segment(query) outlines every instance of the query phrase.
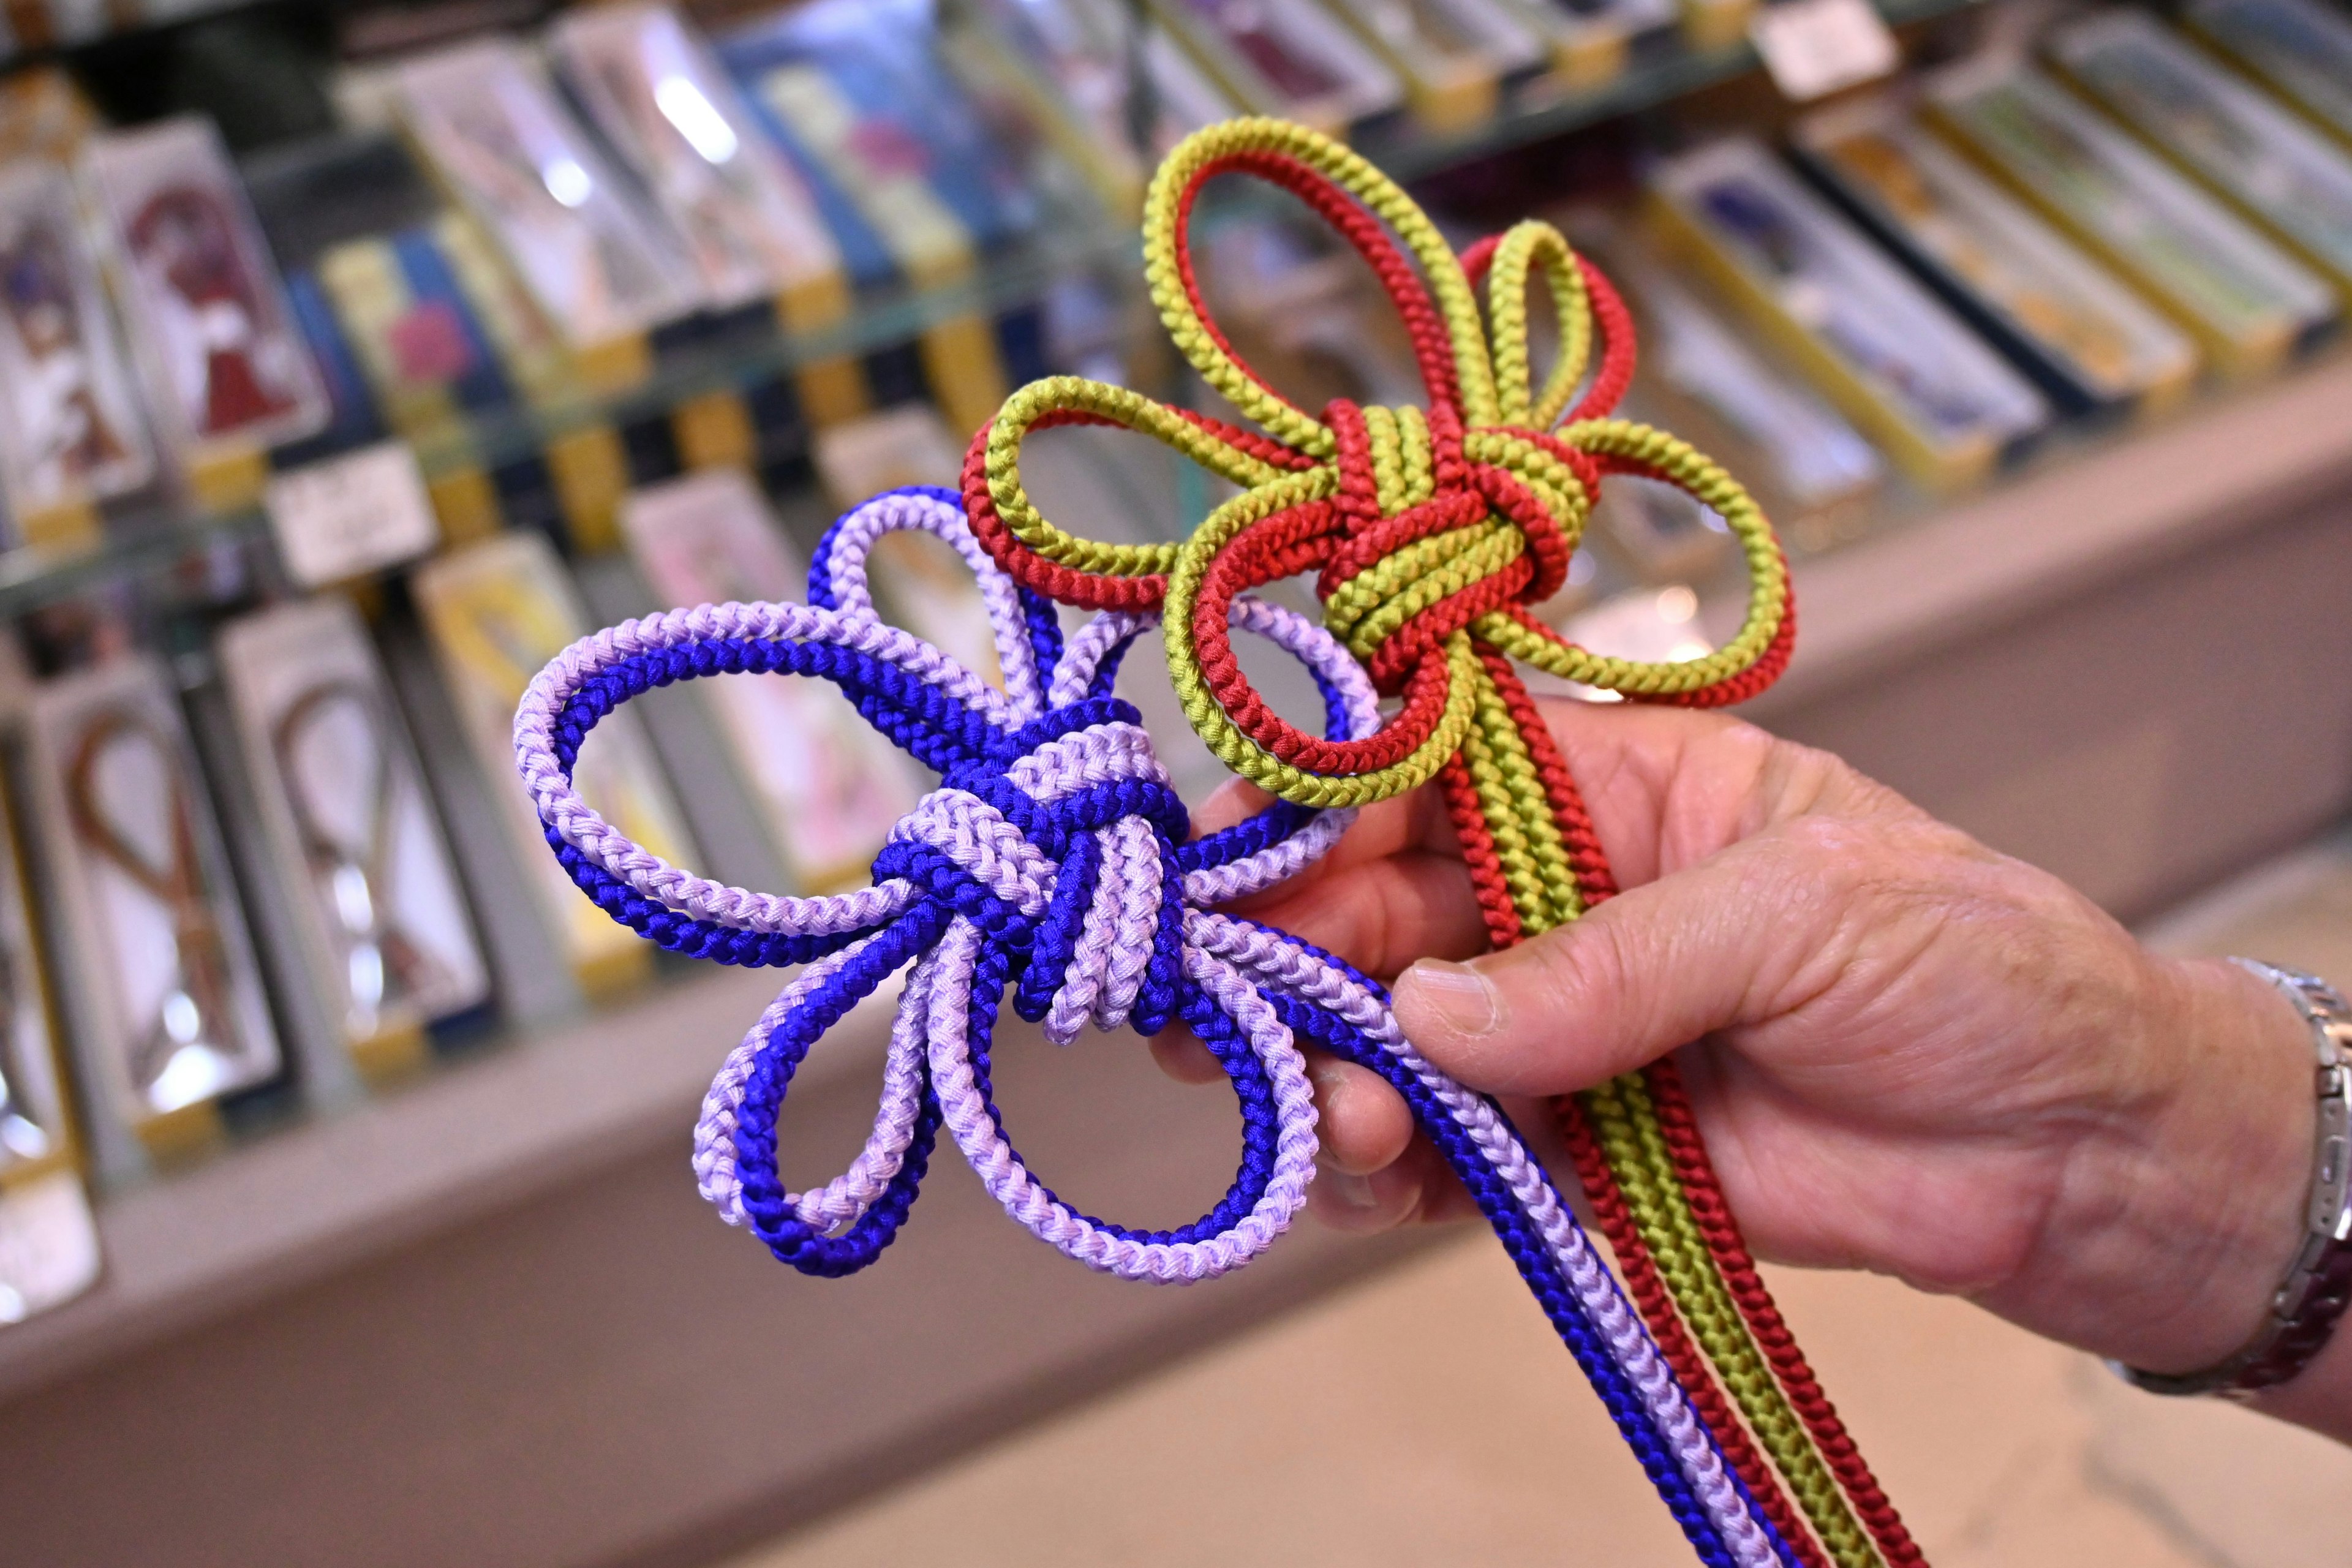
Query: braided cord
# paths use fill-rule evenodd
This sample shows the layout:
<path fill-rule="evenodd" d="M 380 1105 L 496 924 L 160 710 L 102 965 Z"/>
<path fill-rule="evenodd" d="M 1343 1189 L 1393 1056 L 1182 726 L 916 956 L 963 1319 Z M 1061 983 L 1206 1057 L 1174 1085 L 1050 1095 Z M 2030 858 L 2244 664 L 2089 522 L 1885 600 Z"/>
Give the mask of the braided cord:
<path fill-rule="evenodd" d="M 1632 320 L 1612 287 L 1548 224 L 1525 223 L 1456 257 L 1411 197 L 1355 153 L 1303 127 L 1255 118 L 1207 128 L 1182 142 L 1158 171 L 1146 201 L 1143 249 L 1151 296 L 1175 343 L 1203 378 L 1265 436 L 1070 377 L 1025 388 L 974 441 L 962 489 L 974 535 L 1015 582 L 1066 604 L 1161 612 L 1167 665 L 1186 717 L 1220 761 L 1284 800 L 1308 807 L 1357 805 L 1438 781 L 1483 914 L 1498 947 L 1557 928 L 1617 890 L 1589 816 L 1513 661 L 1635 700 L 1708 707 L 1745 700 L 1777 678 L 1793 647 L 1795 618 L 1786 563 L 1765 516 L 1734 478 L 1683 441 L 1610 414 L 1633 372 Z M 1570 1147 L 1643 1317 L 1747 1496 L 1804 1568 L 1907 1568 L 1923 1561 L 1803 1362 L 1732 1221 L 1670 1061 L 1561 1106 Z M 1260 178 L 1296 194 L 1364 258 L 1402 320 L 1429 395 L 1428 410 L 1329 405 L 1317 417 L 1283 398 L 1246 364 L 1203 306 L 1186 232 L 1199 190 L 1224 173 Z M 1604 475 L 1625 474 L 1679 487 L 1718 513 L 1739 542 L 1750 582 L 1741 626 L 1720 648 L 1673 664 L 1615 658 L 1576 647 L 1529 610 L 1559 590 Z M 1020 484 L 1017 458 L 1028 431 L 1071 421 L 1114 424 L 1154 437 L 1242 488 L 1179 546 L 1111 546 L 1074 537 L 1043 520 Z M 1267 708 L 1232 655 L 1227 625 L 1238 595 L 1297 574 L 1315 574 L 1326 626 L 1398 707 L 1377 729 L 1334 740 L 1303 733 Z M 1529 286 L 1540 276 L 1559 327 L 1560 353 L 1538 387 L 1528 349 Z"/>

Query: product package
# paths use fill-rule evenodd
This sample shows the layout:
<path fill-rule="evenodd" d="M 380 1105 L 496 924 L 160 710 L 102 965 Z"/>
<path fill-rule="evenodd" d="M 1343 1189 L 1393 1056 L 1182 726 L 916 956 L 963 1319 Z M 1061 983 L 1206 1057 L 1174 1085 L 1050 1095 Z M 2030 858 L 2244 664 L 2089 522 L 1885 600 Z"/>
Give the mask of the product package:
<path fill-rule="evenodd" d="M 755 125 L 734 84 L 672 8 L 626 4 L 567 13 L 550 32 L 550 47 L 562 78 L 599 131 L 632 166 L 686 243 L 708 299 L 721 309 L 772 297 L 787 330 L 809 331 L 836 322 L 851 304 L 840 255 L 803 183 Z"/>
<path fill-rule="evenodd" d="M 0 1326 L 19 1321 L 79 1295 L 95 1281 L 101 1263 L 96 1228 L 79 1167 L 80 1157 L 38 944 L 30 920 L 13 815 L 0 799 Z"/>
<path fill-rule="evenodd" d="M 1008 79 L 1029 81 L 1034 113 L 1056 132 L 1057 146 L 1075 165 L 1093 170 L 1112 211 L 1127 215 L 1139 209 L 1147 176 L 1144 158 L 1160 156 L 1188 132 L 1236 112 L 1232 100 L 1160 23 L 1142 16 L 1142 38 L 1131 41 L 1129 31 L 1139 16 L 1119 0 L 980 0 L 975 8 L 983 25 L 968 37 L 974 55 Z M 1140 102 L 1130 101 L 1130 58 L 1141 61 Z"/>
<path fill-rule="evenodd" d="M 1986 176 L 1885 100 L 1872 100 L 1827 111 L 1801 122 L 1793 136 L 1800 164 L 2071 415 L 2105 407 L 2150 412 L 2175 403 L 2193 384 L 2199 353 L 2189 338 Z"/>
<path fill-rule="evenodd" d="M 330 1045 L 371 1080 L 395 1076 L 425 1059 L 428 1027 L 479 1008 L 490 998 L 488 973 L 408 735 L 364 626 L 348 598 L 323 595 L 240 617 L 219 634 L 219 660 L 269 863 L 299 938 L 301 973 Z"/>
<path fill-rule="evenodd" d="M 2332 281 L 2341 294 L 2352 295 L 2352 154 L 2154 19 L 2136 12 L 2111 12 L 2060 29 L 2048 42 L 2053 58 L 2083 91 Z"/>
<path fill-rule="evenodd" d="M 1800 544 L 1819 549 L 1851 532 L 1885 477 L 1885 465 L 1875 447 L 1815 391 L 1782 369 L 1774 355 L 1728 316 L 1701 280 L 1681 274 L 1628 226 L 1570 224 L 1580 249 L 1596 256 L 1633 310 L 1642 348 L 1639 374 L 1628 395 L 1633 416 L 1678 432 L 1739 476 L 1777 525 Z"/>
<path fill-rule="evenodd" d="M 2274 246 L 2075 95 L 2038 71 L 1990 62 L 1956 68 L 1929 83 L 1930 122 L 2160 306 L 2197 339 L 2216 369 L 2231 377 L 2260 374 L 2276 365 L 2307 335 L 2323 328 L 2336 316 L 2337 300 L 2324 280 Z"/>
<path fill-rule="evenodd" d="M 328 403 L 237 174 L 212 122 L 185 116 L 133 131 L 109 132 L 90 142 L 83 164 L 105 216 L 131 342 L 146 384 L 150 409 L 188 488 L 199 503 L 220 510 L 251 503 L 266 482 L 268 448 L 314 433 L 329 417 Z"/>
<path fill-rule="evenodd" d="M 875 579 L 894 620 L 1000 686 L 1002 678 L 986 606 L 971 569 L 945 543 L 927 534 L 898 531 L 885 535 L 874 544 Z M 912 485 L 953 486 L 961 468 L 964 447 L 933 408 L 908 404 L 818 433 L 812 454 L 822 487 L 834 506 L 844 510 L 881 491 Z"/>
<path fill-rule="evenodd" d="M 512 768 L 514 712 L 530 681 L 547 661 L 584 633 L 587 623 L 575 589 L 551 546 L 537 533 L 509 532 L 467 546 L 425 563 L 412 577 L 412 591 L 445 686 L 531 890 L 533 901 L 575 982 L 591 995 L 606 994 L 635 983 L 649 972 L 649 947 L 580 899 L 561 868 L 547 856 L 535 814 Z M 599 735 L 580 759 L 584 793 L 600 812 L 675 866 L 694 863 L 682 816 L 633 715 L 630 722 Z M 507 886 L 493 884 L 490 892 L 504 896 Z"/>
<path fill-rule="evenodd" d="M 1152 0 L 1155 13 L 1224 90 L 1251 113 L 1277 115 L 1339 135 L 1394 110 L 1404 102 L 1406 86 L 1394 69 L 1335 15 L 1306 0 Z"/>
<path fill-rule="evenodd" d="M 989 124 L 949 63 L 931 5 L 925 0 L 819 0 L 720 40 L 721 57 L 814 195 L 854 278 L 861 287 L 947 288 L 970 279 L 981 255 L 1028 238 L 1041 221 L 1041 205 L 1006 126 Z M 919 336 L 920 362 L 929 387 L 958 428 L 976 428 L 994 414 L 1010 387 L 992 321 L 969 312 L 933 322 Z M 811 407 L 812 422 L 825 426 L 856 409 Z"/>
<path fill-rule="evenodd" d="M 2265 83 L 2344 143 L 2352 146 L 2352 18 L 2320 0 L 2191 0 L 2181 11 L 2184 20 L 2223 56 Z"/>
<path fill-rule="evenodd" d="M 152 448 L 70 179 L 54 164 L 26 161 L 0 173 L 0 474 L 16 537 L 26 542 L 89 541 L 97 534 L 99 505 L 144 486 L 153 475 Z"/>
<path fill-rule="evenodd" d="M 905 754 L 883 741 L 837 689 L 819 679 L 782 674 L 744 675 L 712 683 L 703 694 L 731 759 L 761 808 L 762 826 L 799 893 L 831 892 L 859 881 L 891 828 L 922 793 L 922 784 Z M 716 468 L 634 493 L 624 510 L 623 528 L 633 559 L 657 599 L 666 605 L 805 600 L 807 572 L 750 479 L 738 469 Z"/>
<path fill-rule="evenodd" d="M 219 1101 L 277 1079 L 284 1065 L 215 817 L 166 668 L 152 657 L 125 658 L 41 684 L 28 707 L 27 753 L 32 831 L 44 857 L 42 901 L 56 944 L 59 986 L 99 1161 L 118 1174 L 141 1168 L 145 1155 L 167 1154 L 207 1142 L 219 1132 Z"/>
<path fill-rule="evenodd" d="M 1932 488 L 1947 488 L 1979 479 L 2048 420 L 2050 410 L 2041 395 L 1913 279 L 1758 142 L 1740 138 L 1697 150 L 1664 164 L 1653 181 L 1651 213 L 1664 243 L 1698 267 L 1916 480 Z"/>
<path fill-rule="evenodd" d="M 693 268 L 658 218 L 625 186 L 520 46 L 506 39 L 483 39 L 436 52 L 402 66 L 398 78 L 402 121 L 459 204 L 499 241 L 539 307 L 577 352 L 581 370 L 600 388 L 632 385 L 651 372 L 649 335 L 656 327 L 692 312 L 704 301 Z"/>
<path fill-rule="evenodd" d="M 1525 13 L 1505 0 L 1366 0 L 1338 8 L 1404 82 L 1412 115 L 1424 128 L 1440 132 L 1465 132 L 1485 122 L 1496 110 L 1504 84 L 1531 73 L 1547 60 L 1547 42 Z"/>

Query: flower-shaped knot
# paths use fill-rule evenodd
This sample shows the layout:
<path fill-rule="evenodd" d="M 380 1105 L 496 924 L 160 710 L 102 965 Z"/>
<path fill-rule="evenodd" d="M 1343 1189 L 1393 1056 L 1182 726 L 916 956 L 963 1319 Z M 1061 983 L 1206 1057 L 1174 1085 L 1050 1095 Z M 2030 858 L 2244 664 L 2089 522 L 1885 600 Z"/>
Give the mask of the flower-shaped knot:
<path fill-rule="evenodd" d="M 898 878 L 915 883 L 994 940 L 1026 954 L 1014 996 L 1016 1008 L 1056 1044 L 1068 1045 L 1087 1023 L 1107 1031 L 1129 1023 L 1146 1035 L 1162 1028 L 1178 1005 L 1184 900 L 1178 849 L 1189 837 L 1189 818 L 1133 708 L 1115 697 L 1096 697 L 1052 710 L 1007 738 L 1008 761 L 992 757 L 955 769 L 896 826 L 873 868 L 877 885 Z"/>
<path fill-rule="evenodd" d="M 1785 564 L 1768 525 L 1744 490 L 1719 468 L 1670 435 L 1608 416 L 1632 377 L 1631 319 L 1609 283 L 1550 225 L 1528 221 L 1458 257 L 1410 197 L 1360 157 L 1317 133 L 1278 121 L 1240 120 L 1196 132 L 1162 163 L 1146 201 L 1145 246 L 1150 290 L 1173 339 L 1209 385 L 1257 428 L 1163 405 L 1125 388 L 1065 375 L 1024 387 L 973 440 L 962 477 L 963 500 L 978 539 L 1018 582 L 1064 604 L 1163 612 L 1168 660 L 1188 718 L 1221 760 L 1280 796 L 1313 805 L 1353 805 L 1399 793 L 1434 776 L 1475 724 L 1486 661 L 1512 658 L 1629 698 L 1711 705 L 1738 700 L 1769 681 L 1786 660 L 1793 632 Z M 1204 307 L 1186 235 L 1201 188 L 1231 173 L 1288 189 L 1333 227 L 1369 263 L 1412 342 L 1427 408 L 1330 405 L 1315 416 L 1283 398 L 1242 360 Z M 1684 663 L 1611 658 L 1577 647 L 1533 612 L 1561 587 L 1603 477 L 1622 472 L 1682 486 L 1720 514 L 1744 546 L 1752 582 L 1745 624 L 1721 649 Z M 1240 489 L 1181 544 L 1114 546 L 1069 534 L 1042 517 L 1021 482 L 1019 455 L 1030 432 L 1070 422 L 1116 425 L 1154 437 Z M 1302 572 L 1314 574 L 1328 627 L 1402 704 L 1380 730 L 1339 742 L 1291 727 L 1263 702 L 1233 658 L 1226 613 L 1240 595 Z M 1558 321 L 1559 357 L 1538 385 L 1530 364 L 1528 297 L 1539 279 Z"/>
<path fill-rule="evenodd" d="M 1097 616 L 1065 643 L 1053 610 L 992 565 L 950 492 L 910 490 L 878 497 L 843 518 L 816 553 L 809 605 L 709 605 L 622 624 L 570 647 L 533 680 L 515 720 L 518 763 L 558 858 L 586 895 L 662 946 L 732 963 L 804 965 L 727 1057 L 704 1102 L 692 1161 L 700 1188 L 719 1212 L 804 1274 L 844 1275 L 871 1264 L 905 1222 L 943 1129 L 1009 1215 L 1068 1256 L 1118 1277 L 1174 1283 L 1207 1279 L 1244 1264 L 1279 1236 L 1301 1206 L 1314 1171 L 1316 1115 L 1299 1038 L 1383 1075 L 1464 1179 L 1706 1563 L 1727 1568 L 1787 1568 L 1789 1559 L 1553 1184 L 1495 1105 L 1440 1074 L 1404 1039 L 1379 988 L 1332 957 L 1217 908 L 1298 871 L 1332 846 L 1349 816 L 1278 802 L 1239 825 L 1196 839 L 1134 710 L 1111 692 L 1121 654 L 1151 617 L 1118 610 Z M 941 776 L 877 856 L 872 886 L 832 898 L 787 898 L 713 884 L 628 842 L 572 788 L 571 767 L 599 718 L 642 691 L 683 679 L 773 670 L 830 679 L 882 731 Z M 1130 1228 L 1077 1211 L 1032 1173 L 1008 1137 L 990 1082 L 996 1016 L 1005 999 L 1065 1044 L 1089 1024 L 1149 1032 L 1180 1017 L 1220 1060 L 1240 1103 L 1244 1155 L 1224 1199 L 1193 1223 L 1164 1231 Z M 779 1116 L 794 1075 L 819 1037 L 903 970 L 874 1129 L 850 1167 L 823 1186 L 788 1190 L 779 1165 Z M 1003 690 L 876 616 L 865 576 L 875 538 L 893 529 L 927 529 L 958 548 L 978 574 L 995 629 Z M 1227 620 L 1299 657 L 1321 687 L 1331 742 L 1343 744 L 1379 724 L 1379 700 L 1364 672 L 1327 631 L 1270 603 L 1240 597 Z"/>

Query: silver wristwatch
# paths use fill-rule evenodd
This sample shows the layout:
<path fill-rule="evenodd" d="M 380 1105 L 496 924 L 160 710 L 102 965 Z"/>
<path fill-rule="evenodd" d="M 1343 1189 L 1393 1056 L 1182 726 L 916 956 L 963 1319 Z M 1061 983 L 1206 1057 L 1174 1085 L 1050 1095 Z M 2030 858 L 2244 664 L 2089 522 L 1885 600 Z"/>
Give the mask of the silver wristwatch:
<path fill-rule="evenodd" d="M 2264 1322 L 2244 1347 L 2225 1360 L 2196 1372 L 2174 1375 L 2153 1373 L 2110 1362 L 2121 1377 L 2146 1391 L 2172 1395 L 2215 1394 L 2240 1397 L 2286 1383 L 2299 1373 L 2326 1343 L 2352 1298 L 2352 1004 L 2317 976 L 2240 958 L 2237 964 L 2272 983 L 2292 1001 L 2310 1026 L 2316 1052 L 2317 1129 L 2304 1242 L 2273 1297 Z"/>

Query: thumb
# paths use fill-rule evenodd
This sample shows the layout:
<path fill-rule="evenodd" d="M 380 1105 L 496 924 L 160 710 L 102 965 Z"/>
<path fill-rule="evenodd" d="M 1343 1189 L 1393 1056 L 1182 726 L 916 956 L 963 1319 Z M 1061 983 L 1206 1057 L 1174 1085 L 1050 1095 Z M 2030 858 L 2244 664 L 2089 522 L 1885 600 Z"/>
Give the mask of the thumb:
<path fill-rule="evenodd" d="M 1432 1062 L 1473 1088 L 1500 1095 L 1550 1095 L 1580 1090 L 1637 1068 L 1713 1031 L 1756 1023 L 1787 1010 L 1818 964 L 1825 965 L 1842 912 L 1819 861 L 1768 837 L 1736 845 L 1707 860 L 1601 902 L 1575 922 L 1463 964 L 1423 959 L 1404 971 L 1393 989 L 1395 1011 L 1405 1034 Z"/>

